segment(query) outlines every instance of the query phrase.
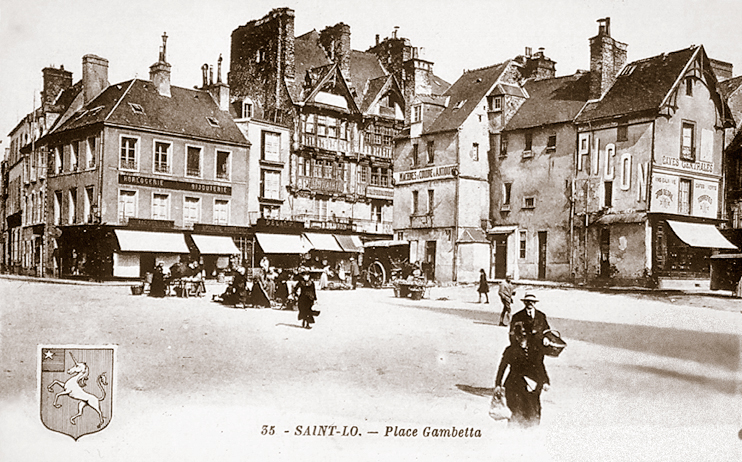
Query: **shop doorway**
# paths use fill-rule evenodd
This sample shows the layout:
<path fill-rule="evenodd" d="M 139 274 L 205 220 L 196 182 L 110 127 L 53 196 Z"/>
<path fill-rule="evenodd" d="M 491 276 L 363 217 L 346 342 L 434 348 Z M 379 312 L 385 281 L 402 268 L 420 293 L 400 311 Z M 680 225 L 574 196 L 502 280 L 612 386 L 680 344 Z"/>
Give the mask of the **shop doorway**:
<path fill-rule="evenodd" d="M 538 231 L 538 246 L 539 244 L 538 253 L 538 279 L 542 280 L 546 279 L 546 270 L 547 248 L 547 231 Z"/>
<path fill-rule="evenodd" d="M 600 232 L 600 278 L 608 278 L 611 276 L 610 271 L 610 228 L 602 228 Z"/>
<path fill-rule="evenodd" d="M 494 235 L 494 263 L 495 273 L 494 275 L 495 279 L 504 279 L 507 274 L 507 235 L 503 234 Z"/>
<path fill-rule="evenodd" d="M 426 241 L 425 251 L 424 270 L 426 279 L 431 281 L 435 281 L 436 255 L 436 241 Z"/>

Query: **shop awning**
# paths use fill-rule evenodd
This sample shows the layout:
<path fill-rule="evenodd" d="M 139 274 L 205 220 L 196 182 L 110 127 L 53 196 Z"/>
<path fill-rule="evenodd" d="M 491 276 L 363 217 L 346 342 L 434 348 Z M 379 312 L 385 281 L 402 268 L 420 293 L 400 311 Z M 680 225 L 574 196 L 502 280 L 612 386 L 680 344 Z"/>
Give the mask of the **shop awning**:
<path fill-rule="evenodd" d="M 228 236 L 217 236 L 192 234 L 191 236 L 196 246 L 201 254 L 212 255 L 236 255 L 241 253 L 235 244 L 232 238 Z"/>
<path fill-rule="evenodd" d="M 171 253 L 190 254 L 189 250 L 182 233 L 171 233 L 117 229 L 114 230 L 122 252 L 141 252 L 164 253 Z"/>
<path fill-rule="evenodd" d="M 347 235 L 333 235 L 339 244 L 342 249 L 347 252 L 361 252 L 363 249 L 363 244 L 358 236 L 354 235 L 349 236 Z"/>
<path fill-rule="evenodd" d="M 255 235 L 264 253 L 275 254 L 302 254 L 308 251 L 305 247 L 302 242 L 301 236 L 297 235 L 257 233 Z"/>
<path fill-rule="evenodd" d="M 680 240 L 693 247 L 728 249 L 736 249 L 738 248 L 728 241 L 718 230 L 713 224 L 691 223 L 667 220 L 667 222 Z"/>
<path fill-rule="evenodd" d="M 305 233 L 304 236 L 309 242 L 311 245 L 311 249 L 317 250 L 328 251 L 332 251 L 343 252 L 343 250 L 338 243 L 334 236 L 331 234 Z"/>

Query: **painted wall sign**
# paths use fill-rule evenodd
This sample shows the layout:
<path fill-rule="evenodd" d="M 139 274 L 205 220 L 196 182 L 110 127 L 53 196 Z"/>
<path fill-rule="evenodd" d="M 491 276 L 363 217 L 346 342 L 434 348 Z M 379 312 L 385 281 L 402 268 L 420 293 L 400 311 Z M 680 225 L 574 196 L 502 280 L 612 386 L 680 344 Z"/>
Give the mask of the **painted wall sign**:
<path fill-rule="evenodd" d="M 669 213 L 677 213 L 678 209 L 677 199 L 678 191 L 678 178 L 675 176 L 656 173 L 652 174 L 651 208 L 650 212 Z"/>
<path fill-rule="evenodd" d="M 193 192 L 226 195 L 231 195 L 231 186 L 196 183 L 158 178 L 145 177 L 137 175 L 125 174 L 119 174 L 118 180 L 119 184 L 134 185 L 151 187 L 169 189 L 181 190 Z"/>
<path fill-rule="evenodd" d="M 678 158 L 667 156 L 663 156 L 661 160 L 661 164 L 664 165 L 679 168 L 684 170 L 693 171 L 698 171 L 708 173 L 713 173 L 714 169 L 714 162 L 706 162 L 700 161 L 696 162 L 692 162 L 681 160 Z"/>
<path fill-rule="evenodd" d="M 718 184 L 719 183 L 699 180 L 694 180 L 693 189 L 693 206 L 690 213 L 694 216 L 709 218 L 717 218 L 718 194 Z"/>
<path fill-rule="evenodd" d="M 394 172 L 396 184 L 405 184 L 439 179 L 452 178 L 455 176 L 457 167 L 455 163 L 451 165 L 447 165 L 399 172 Z"/>

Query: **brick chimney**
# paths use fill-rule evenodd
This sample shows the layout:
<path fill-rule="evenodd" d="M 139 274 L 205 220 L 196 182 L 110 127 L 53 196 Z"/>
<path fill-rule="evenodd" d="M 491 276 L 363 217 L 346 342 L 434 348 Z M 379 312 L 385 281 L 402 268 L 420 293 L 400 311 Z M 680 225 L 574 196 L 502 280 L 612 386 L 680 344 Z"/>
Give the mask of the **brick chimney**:
<path fill-rule="evenodd" d="M 65 70 L 63 64 L 59 69 L 52 67 L 47 67 L 42 70 L 43 77 L 42 106 L 46 112 L 53 112 L 54 102 L 61 92 L 72 86 L 72 72 Z"/>
<path fill-rule="evenodd" d="M 350 41 L 351 33 L 350 26 L 341 22 L 331 27 L 327 27 L 320 32 L 320 42 L 328 56 L 333 62 L 337 63 L 346 79 L 350 77 L 350 61 L 351 45 Z"/>
<path fill-rule="evenodd" d="M 159 94 L 163 96 L 171 97 L 170 84 L 171 65 L 166 62 L 166 46 L 167 36 L 165 32 L 162 37 L 163 43 L 160 49 L 158 62 L 150 66 L 150 79 L 153 83 Z"/>
<path fill-rule="evenodd" d="M 729 79 L 733 77 L 733 64 L 731 63 L 718 60 L 714 59 L 709 59 L 712 68 L 716 76 L 718 81 L 721 81 Z"/>
<path fill-rule="evenodd" d="M 532 54 L 530 48 L 526 48 L 526 52 L 525 61 L 523 69 L 523 77 L 537 80 L 555 77 L 555 68 L 556 62 L 552 60 L 545 55 L 545 50 L 542 46 L 536 53 Z"/>
<path fill-rule="evenodd" d="M 611 37 L 610 30 L 610 17 L 597 20 L 599 27 L 598 34 L 594 37 L 590 39 L 590 70 L 591 74 L 590 83 L 590 99 L 599 99 L 610 87 L 615 82 L 617 74 L 626 63 L 627 55 L 627 44 L 617 41 Z"/>
<path fill-rule="evenodd" d="M 83 98 L 84 104 L 87 104 L 102 92 L 109 85 L 108 80 L 108 60 L 91 54 L 83 55 L 82 72 Z"/>

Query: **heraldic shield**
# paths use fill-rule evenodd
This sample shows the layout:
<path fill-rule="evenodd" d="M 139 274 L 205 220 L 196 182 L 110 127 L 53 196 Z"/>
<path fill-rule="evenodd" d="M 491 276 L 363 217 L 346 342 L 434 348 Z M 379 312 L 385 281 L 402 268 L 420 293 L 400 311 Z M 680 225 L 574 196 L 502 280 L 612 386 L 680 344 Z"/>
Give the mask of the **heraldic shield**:
<path fill-rule="evenodd" d="M 85 435 L 98 432 L 106 428 L 112 419 L 113 403 L 113 388 L 115 352 L 114 347 L 64 346 L 42 346 L 39 351 L 40 357 L 40 411 L 41 421 L 48 429 L 68 435 L 76 440 Z"/>

